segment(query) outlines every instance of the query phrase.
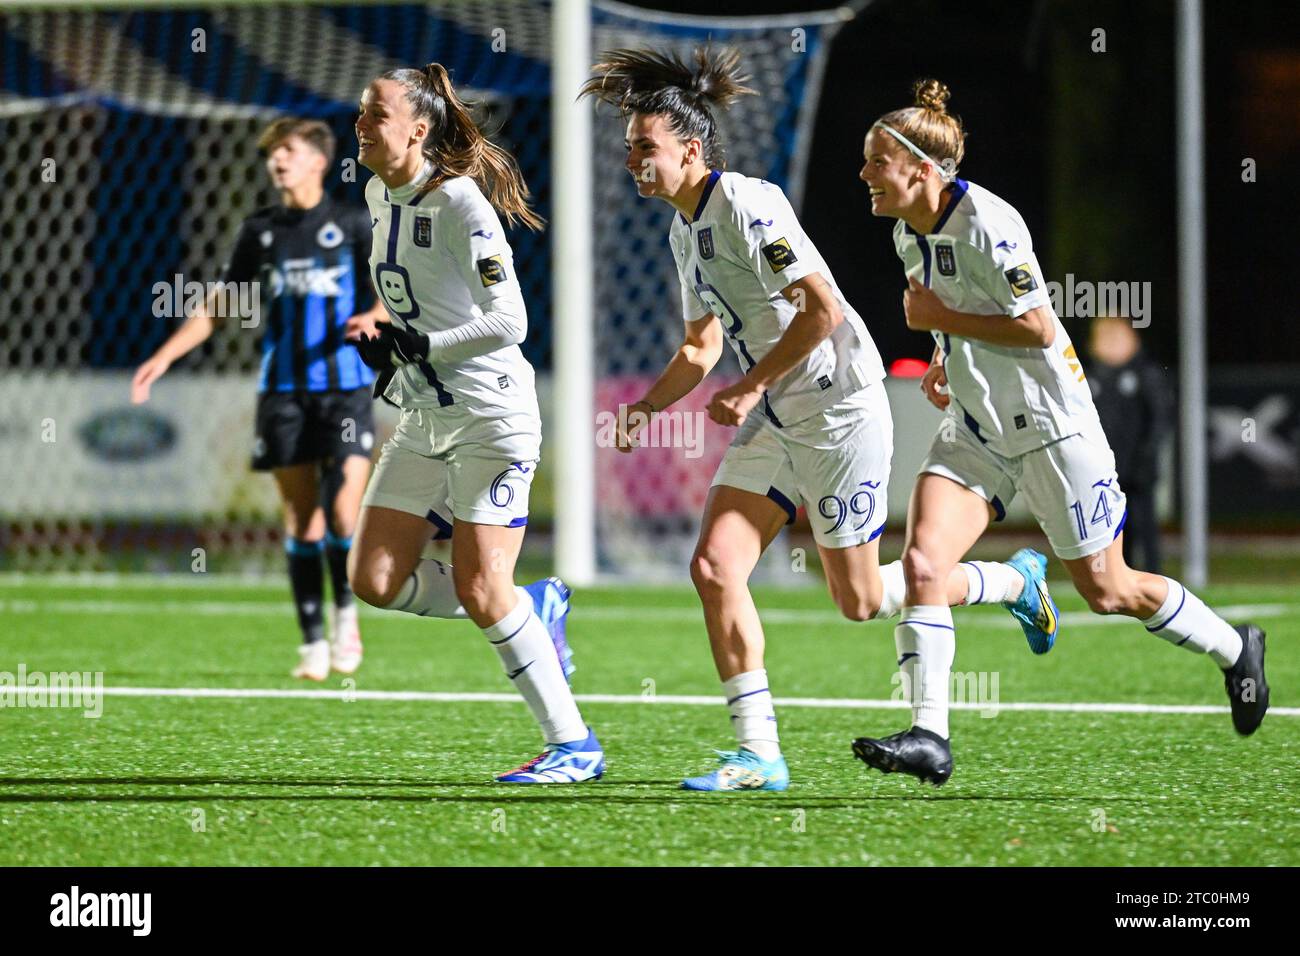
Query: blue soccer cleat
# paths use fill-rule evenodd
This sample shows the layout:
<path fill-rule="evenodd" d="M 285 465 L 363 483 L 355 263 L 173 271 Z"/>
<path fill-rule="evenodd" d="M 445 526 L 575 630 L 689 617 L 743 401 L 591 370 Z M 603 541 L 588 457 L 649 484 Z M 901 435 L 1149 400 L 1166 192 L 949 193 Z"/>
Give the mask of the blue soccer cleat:
<path fill-rule="evenodd" d="M 599 779 L 605 771 L 604 754 L 594 732 L 589 729 L 587 739 L 561 744 L 549 744 L 541 754 L 517 768 L 495 778 L 497 782 L 525 784 L 553 784 L 573 783 Z"/>
<path fill-rule="evenodd" d="M 1017 570 L 1024 578 L 1025 582 L 1021 595 L 1015 602 L 1002 603 L 1020 623 L 1032 653 L 1044 654 L 1052 649 L 1059 627 L 1059 612 L 1049 592 L 1045 578 L 1048 561 L 1043 554 L 1028 548 L 1017 550 L 1006 563 Z"/>
<path fill-rule="evenodd" d="M 785 791 L 790 783 L 788 769 L 784 756 L 778 756 L 775 760 L 766 761 L 753 751 L 743 746 L 736 751 L 716 751 L 720 759 L 721 767 L 707 774 L 683 780 L 681 789 L 696 791 L 725 791 L 756 790 Z"/>
<path fill-rule="evenodd" d="M 576 669 L 573 661 L 573 653 L 566 639 L 566 620 L 570 608 L 569 601 L 571 590 L 557 577 L 550 577 L 532 583 L 523 587 L 533 599 L 536 614 L 547 628 L 561 665 L 567 683 Z"/>

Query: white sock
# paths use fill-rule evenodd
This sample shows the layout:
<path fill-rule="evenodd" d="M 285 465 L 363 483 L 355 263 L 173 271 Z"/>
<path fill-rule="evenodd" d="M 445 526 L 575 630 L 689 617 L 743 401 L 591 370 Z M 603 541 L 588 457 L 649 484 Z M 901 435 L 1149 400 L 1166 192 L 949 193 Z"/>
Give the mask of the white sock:
<path fill-rule="evenodd" d="M 955 654 L 955 636 L 950 609 L 946 606 L 913 606 L 902 609 L 902 618 L 895 629 L 895 640 L 899 655 L 900 667 L 907 681 L 912 708 L 913 726 L 927 729 L 947 739 L 949 735 L 948 714 L 950 674 Z"/>
<path fill-rule="evenodd" d="M 1169 590 L 1165 600 L 1155 615 L 1143 621 L 1148 631 L 1178 646 L 1182 646 L 1197 653 L 1208 653 L 1220 667 L 1225 669 L 1234 665 L 1242 650 L 1242 640 L 1238 633 L 1204 604 L 1199 598 L 1175 580 L 1165 577 Z"/>
<path fill-rule="evenodd" d="M 739 744 L 753 751 L 765 760 L 773 760 L 781 754 L 773 701 L 765 668 L 738 674 L 722 683 L 731 717 L 734 733 Z"/>
<path fill-rule="evenodd" d="M 999 562 L 972 561 L 959 563 L 967 576 L 968 588 L 965 605 L 988 604 L 998 604 L 1011 599 L 1012 593 L 1018 597 L 1024 582 L 1024 576 L 1012 566 Z"/>
<path fill-rule="evenodd" d="M 513 610 L 495 624 L 482 631 L 497 652 L 506 673 L 525 700 L 542 731 L 545 742 L 549 744 L 568 743 L 585 739 L 588 731 L 567 683 L 546 627 L 535 614 L 531 597 L 521 588 L 516 588 L 518 602 Z"/>
<path fill-rule="evenodd" d="M 905 600 L 905 581 L 901 560 L 880 567 L 880 577 L 883 585 L 881 603 L 873 619 L 877 620 L 891 618 L 898 614 Z"/>
<path fill-rule="evenodd" d="M 415 570 L 407 580 L 387 608 L 423 616 L 441 618 L 464 618 L 468 616 L 456 595 L 451 566 L 434 559 L 427 559 L 419 562 Z"/>

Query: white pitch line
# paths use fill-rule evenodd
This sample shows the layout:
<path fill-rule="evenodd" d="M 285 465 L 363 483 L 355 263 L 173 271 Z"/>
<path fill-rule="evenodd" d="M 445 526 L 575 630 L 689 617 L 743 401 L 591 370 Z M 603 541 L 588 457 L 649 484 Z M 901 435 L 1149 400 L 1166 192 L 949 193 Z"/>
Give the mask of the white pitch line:
<path fill-rule="evenodd" d="M 0 612 L 19 614 L 76 614 L 134 616 L 173 614 L 206 617 L 270 617 L 292 619 L 294 610 L 288 599 L 273 602 L 203 601 L 61 600 L 0 599 Z M 648 607 L 611 605 L 584 607 L 579 604 L 572 609 L 578 620 L 609 621 L 643 620 L 676 623 L 703 623 L 702 611 L 696 607 Z M 760 619 L 771 625 L 861 626 L 832 611 L 780 608 L 760 608 Z M 1221 605 L 1214 609 L 1225 618 L 1275 618 L 1300 610 L 1300 604 L 1286 603 Z M 1077 610 L 1061 614 L 1062 624 L 1072 627 L 1133 626 L 1135 622 L 1123 616 L 1104 616 Z M 428 618 L 362 606 L 362 616 L 427 625 Z"/>
<path fill-rule="evenodd" d="M 512 693 L 482 692 L 444 692 L 250 688 L 161 688 L 120 686 L 101 688 L 104 696 L 170 698 L 335 700 L 520 703 L 520 697 Z M 1170 705 L 1114 702 L 1094 703 L 1021 702 L 1013 703 L 953 702 L 950 709 L 976 711 L 999 710 L 1037 712 L 1148 714 L 1228 714 L 1228 707 L 1205 705 Z M 706 695 L 657 695 L 577 694 L 574 698 L 581 703 L 699 706 L 724 706 L 723 697 Z M 776 698 L 775 706 L 840 709 L 902 709 L 908 706 L 904 701 L 838 698 Z M 1300 708 L 1272 707 L 1269 716 L 1300 717 Z M 16 690 L 7 690 L 0 696 L 13 695 Z"/>

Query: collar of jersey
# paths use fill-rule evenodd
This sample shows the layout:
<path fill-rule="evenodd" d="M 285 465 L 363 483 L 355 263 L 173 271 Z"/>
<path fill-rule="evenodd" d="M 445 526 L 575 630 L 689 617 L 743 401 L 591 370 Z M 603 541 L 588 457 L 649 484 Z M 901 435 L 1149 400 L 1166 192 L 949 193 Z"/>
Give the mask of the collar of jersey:
<path fill-rule="evenodd" d="M 433 163 L 427 160 L 419 173 L 408 183 L 390 190 L 385 188 L 385 201 L 394 202 L 404 204 L 413 197 L 418 189 L 433 175 Z"/>
<path fill-rule="evenodd" d="M 683 223 L 689 224 L 699 220 L 705 208 L 713 190 L 721 175 L 719 170 L 713 169 L 710 173 L 691 220 L 686 220 L 685 216 L 680 213 Z"/>
<path fill-rule="evenodd" d="M 928 234 L 938 234 L 946 223 L 968 190 L 969 183 L 957 177 L 953 182 L 953 190 L 949 200 L 939 219 Z M 915 236 L 921 235 L 910 226 L 905 224 L 905 228 L 908 233 Z"/>

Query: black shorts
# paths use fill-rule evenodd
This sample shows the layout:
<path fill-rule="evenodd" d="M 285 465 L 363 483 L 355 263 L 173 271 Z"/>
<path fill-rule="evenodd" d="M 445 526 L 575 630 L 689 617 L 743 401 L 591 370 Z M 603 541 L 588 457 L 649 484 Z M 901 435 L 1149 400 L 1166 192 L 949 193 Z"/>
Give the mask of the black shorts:
<path fill-rule="evenodd" d="M 261 471 L 313 462 L 340 461 L 351 454 L 370 458 L 374 442 L 373 404 L 371 388 L 367 386 L 355 390 L 267 392 L 259 395 L 256 416 L 256 430 L 252 460 L 252 470 Z"/>

